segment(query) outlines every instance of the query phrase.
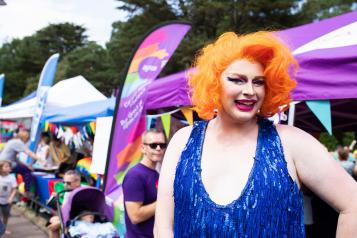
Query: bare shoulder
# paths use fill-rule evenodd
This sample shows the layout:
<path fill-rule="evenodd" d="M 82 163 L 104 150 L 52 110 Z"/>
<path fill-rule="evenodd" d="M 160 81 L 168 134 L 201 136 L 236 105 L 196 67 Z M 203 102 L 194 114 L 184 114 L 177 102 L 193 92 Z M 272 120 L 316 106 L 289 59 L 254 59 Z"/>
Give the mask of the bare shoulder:
<path fill-rule="evenodd" d="M 279 133 L 280 136 L 280 134 L 284 136 L 289 135 L 297 135 L 295 136 L 302 135 L 309 135 L 306 132 L 296 127 L 287 125 L 279 124 L 277 125 L 276 126 L 277 129 Z"/>
<path fill-rule="evenodd" d="M 280 124 L 276 126 L 278 133 L 284 143 L 302 145 L 308 144 L 311 145 L 311 143 L 316 144 L 320 144 L 317 139 L 316 140 L 313 136 L 306 132 L 298 128 L 293 126 L 283 125 Z"/>
<path fill-rule="evenodd" d="M 189 138 L 190 134 L 192 130 L 192 126 L 189 126 L 182 128 L 175 133 L 171 139 L 165 153 L 164 161 L 163 166 L 172 168 L 175 167 L 184 148 Z"/>
<path fill-rule="evenodd" d="M 175 141 L 181 141 L 182 139 L 185 140 L 189 138 L 187 137 L 189 137 L 192 130 L 192 127 L 194 126 L 188 126 L 184 127 L 180 129 L 175 133 L 170 142 L 174 140 Z"/>
<path fill-rule="evenodd" d="M 277 130 L 280 137 L 285 150 L 287 150 L 286 152 L 290 154 L 296 163 L 296 159 L 301 157 L 306 159 L 307 153 L 316 156 L 321 156 L 326 157 L 327 150 L 318 140 L 308 133 L 298 128 L 292 126 L 284 125 L 277 125 Z"/>
<path fill-rule="evenodd" d="M 182 128 L 175 133 L 171 139 L 169 145 L 168 150 L 172 149 L 179 150 L 183 149 L 185 145 L 187 142 L 192 130 L 192 126 L 188 126 Z"/>

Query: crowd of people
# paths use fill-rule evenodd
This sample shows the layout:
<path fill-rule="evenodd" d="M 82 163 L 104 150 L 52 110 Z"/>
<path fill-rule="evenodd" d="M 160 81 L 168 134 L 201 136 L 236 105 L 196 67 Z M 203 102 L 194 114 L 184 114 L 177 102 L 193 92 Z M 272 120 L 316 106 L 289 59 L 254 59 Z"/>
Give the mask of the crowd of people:
<path fill-rule="evenodd" d="M 10 230 L 5 230 L 10 213 L 10 209 L 18 190 L 17 178 L 9 173 L 20 174 L 24 183 L 24 192 L 23 196 L 25 201 L 36 198 L 37 188 L 32 186 L 36 185 L 33 171 L 38 171 L 54 173 L 57 178 L 63 178 L 64 182 L 64 189 L 74 189 L 80 185 L 81 176 L 77 171 L 73 170 L 78 160 L 91 154 L 91 147 L 81 148 L 77 151 L 71 151 L 69 147 L 60 139 L 55 136 L 50 137 L 47 133 L 42 133 L 40 141 L 35 152 L 28 149 L 29 133 L 26 129 L 19 129 L 10 140 L 8 140 L 0 153 L 0 213 L 2 217 L 0 225 L 0 235 L 2 229 L 4 233 L 10 234 Z M 59 237 L 59 224 L 56 216 L 50 220 L 48 228 L 51 237 Z"/>

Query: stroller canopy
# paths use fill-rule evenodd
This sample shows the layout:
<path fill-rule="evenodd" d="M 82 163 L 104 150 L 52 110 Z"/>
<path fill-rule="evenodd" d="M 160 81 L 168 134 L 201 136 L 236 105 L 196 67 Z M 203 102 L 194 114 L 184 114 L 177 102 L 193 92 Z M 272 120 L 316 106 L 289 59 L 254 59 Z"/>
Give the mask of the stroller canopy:
<path fill-rule="evenodd" d="M 92 187 L 81 187 L 72 191 L 69 195 L 67 201 L 63 205 L 61 209 L 61 215 L 63 224 L 66 225 L 68 221 L 73 219 L 78 216 L 81 212 L 85 211 L 96 212 L 102 214 L 107 217 L 108 220 L 112 220 L 113 214 L 111 207 L 107 205 L 104 193 L 100 190 L 96 188 Z"/>

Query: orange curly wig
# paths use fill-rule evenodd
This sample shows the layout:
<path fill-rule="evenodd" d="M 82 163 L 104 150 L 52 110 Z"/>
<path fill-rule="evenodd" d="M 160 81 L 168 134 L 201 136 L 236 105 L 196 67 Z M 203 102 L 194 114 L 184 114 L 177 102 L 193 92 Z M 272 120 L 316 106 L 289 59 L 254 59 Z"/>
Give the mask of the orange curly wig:
<path fill-rule="evenodd" d="M 232 32 L 223 33 L 214 43 L 208 45 L 202 49 L 194 64 L 197 69 L 189 74 L 189 84 L 191 88 L 191 99 L 196 111 L 201 118 L 208 120 L 214 118 L 214 109 L 221 109 L 221 93 L 220 78 L 222 73 L 234 60 L 241 59 L 246 59 L 261 63 L 264 69 L 264 74 L 266 78 L 265 87 L 266 93 L 262 107 L 259 114 L 264 117 L 270 117 L 281 110 L 285 106 L 284 110 L 286 110 L 290 101 L 289 93 L 296 86 L 296 82 L 289 76 L 289 71 L 293 72 L 297 69 L 298 64 L 287 47 L 281 42 L 270 32 L 261 31 L 259 32 L 238 36 Z"/>

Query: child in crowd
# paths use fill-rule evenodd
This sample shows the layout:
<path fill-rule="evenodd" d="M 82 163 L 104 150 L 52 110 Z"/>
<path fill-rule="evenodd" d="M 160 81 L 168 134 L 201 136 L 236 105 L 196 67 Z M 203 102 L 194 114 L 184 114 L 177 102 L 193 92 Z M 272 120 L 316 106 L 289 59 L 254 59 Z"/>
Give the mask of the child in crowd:
<path fill-rule="evenodd" d="M 49 152 L 49 148 L 50 138 L 46 133 L 42 133 L 41 136 L 41 140 L 39 144 L 36 152 L 36 156 L 39 158 L 33 166 L 34 168 L 38 168 L 40 169 L 45 168 L 49 168 L 53 166 L 52 159 Z"/>
<path fill-rule="evenodd" d="M 92 213 L 88 211 L 82 211 L 79 220 L 73 222 L 73 223 L 74 224 L 69 227 L 69 232 L 71 236 L 85 238 L 93 238 L 97 237 L 106 238 L 112 238 L 119 237 L 117 232 L 114 227 L 112 223 L 108 222 L 103 223 L 95 222 L 95 215 Z"/>
<path fill-rule="evenodd" d="M 3 223 L 5 227 L 6 228 L 8 220 L 10 213 L 11 205 L 16 194 L 17 184 L 17 183 L 14 176 L 10 175 L 11 169 L 11 162 L 6 160 L 1 160 L 0 163 L 0 211 Z M 8 230 L 5 231 L 6 235 L 12 233 Z"/>

